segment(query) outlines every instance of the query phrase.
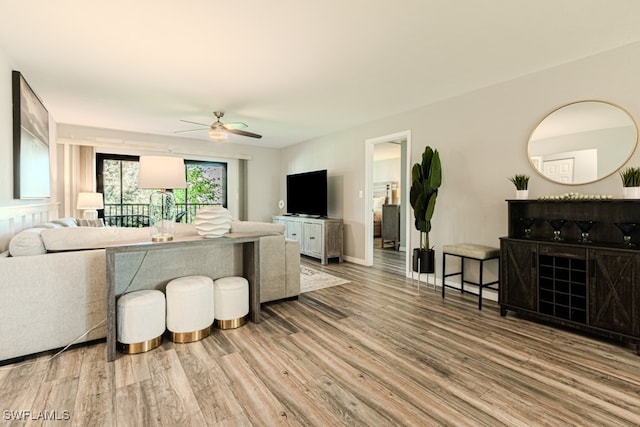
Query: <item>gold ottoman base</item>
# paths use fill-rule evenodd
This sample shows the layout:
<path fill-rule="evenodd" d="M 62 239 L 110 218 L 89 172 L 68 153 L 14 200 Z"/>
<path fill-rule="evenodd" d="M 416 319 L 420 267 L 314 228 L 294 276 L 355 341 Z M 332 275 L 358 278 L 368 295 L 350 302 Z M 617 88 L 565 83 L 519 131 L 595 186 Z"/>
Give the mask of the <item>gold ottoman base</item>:
<path fill-rule="evenodd" d="M 209 336 L 211 332 L 211 326 L 207 326 L 207 327 L 201 330 L 193 332 L 176 332 L 168 331 L 169 337 L 173 342 L 180 343 L 186 343 L 198 341 Z"/>
<path fill-rule="evenodd" d="M 247 316 L 243 316 L 243 317 L 235 319 L 224 320 L 214 319 L 214 326 L 220 329 L 232 329 L 240 327 L 247 323 Z"/>
<path fill-rule="evenodd" d="M 162 335 L 157 337 L 143 342 L 129 344 L 117 342 L 117 350 L 122 353 L 127 354 L 134 354 L 146 352 L 151 350 L 159 346 L 162 342 Z"/>

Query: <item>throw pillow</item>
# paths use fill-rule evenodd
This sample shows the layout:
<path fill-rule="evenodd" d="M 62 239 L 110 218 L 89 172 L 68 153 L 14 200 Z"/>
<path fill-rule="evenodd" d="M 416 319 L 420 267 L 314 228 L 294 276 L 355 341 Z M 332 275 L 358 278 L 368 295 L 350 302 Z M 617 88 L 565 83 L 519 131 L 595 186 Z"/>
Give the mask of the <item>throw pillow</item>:
<path fill-rule="evenodd" d="M 65 227 L 74 227 L 78 226 L 74 218 L 68 217 L 64 217 L 51 221 L 52 223 L 59 224 Z"/>
<path fill-rule="evenodd" d="M 55 229 L 31 228 L 30 229 L 26 229 L 16 234 L 11 240 L 9 246 L 9 251 L 12 256 L 24 256 L 45 254 L 46 250 L 40 233 L 44 230 L 57 230 Z"/>
<path fill-rule="evenodd" d="M 75 220 L 78 226 L 93 227 L 104 227 L 105 225 L 102 217 L 97 219 L 77 219 Z"/>
<path fill-rule="evenodd" d="M 62 227 L 62 225 L 57 223 L 51 222 L 46 222 L 48 223 L 43 223 L 35 225 L 33 228 L 58 228 Z"/>

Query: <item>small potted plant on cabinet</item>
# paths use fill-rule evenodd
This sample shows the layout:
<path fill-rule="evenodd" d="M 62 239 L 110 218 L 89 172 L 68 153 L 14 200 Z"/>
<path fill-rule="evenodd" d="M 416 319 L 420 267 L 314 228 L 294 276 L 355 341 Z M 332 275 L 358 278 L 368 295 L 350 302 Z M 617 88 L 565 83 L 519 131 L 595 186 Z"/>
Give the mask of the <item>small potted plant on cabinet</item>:
<path fill-rule="evenodd" d="M 410 203 L 413 209 L 416 229 L 420 232 L 420 244 L 418 248 L 414 248 L 413 253 L 413 271 L 421 273 L 433 273 L 435 270 L 435 251 L 430 247 L 429 238 L 429 233 L 431 229 L 431 221 L 434 211 L 437 194 L 442 181 L 442 171 L 440 159 L 438 151 L 427 146 L 423 152 L 421 162 L 413 165 L 412 172 L 412 185 L 410 191 Z"/>
<path fill-rule="evenodd" d="M 640 198 L 640 167 L 629 167 L 624 169 L 619 172 L 622 181 L 623 187 L 623 198 L 628 199 L 633 199 Z"/>
<path fill-rule="evenodd" d="M 513 183 L 516 188 L 516 199 L 528 199 L 528 188 L 529 176 L 524 174 L 517 174 L 507 179 Z"/>

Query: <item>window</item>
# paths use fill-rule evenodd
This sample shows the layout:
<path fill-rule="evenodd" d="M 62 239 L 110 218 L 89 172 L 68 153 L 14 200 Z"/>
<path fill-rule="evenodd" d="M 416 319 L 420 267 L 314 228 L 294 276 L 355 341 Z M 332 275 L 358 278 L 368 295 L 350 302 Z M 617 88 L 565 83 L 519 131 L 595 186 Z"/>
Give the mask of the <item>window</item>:
<path fill-rule="evenodd" d="M 130 227 L 141 227 L 149 225 L 149 197 L 154 190 L 137 188 L 139 156 L 130 156 L 107 154 L 100 154 L 96 155 L 97 191 L 104 194 L 105 210 L 99 214 L 104 217 L 106 223 L 110 225 Z M 227 163 L 185 160 L 185 170 L 187 182 L 187 188 L 173 190 L 176 198 L 176 222 L 192 223 L 198 207 L 209 205 L 221 205 L 227 208 Z"/>

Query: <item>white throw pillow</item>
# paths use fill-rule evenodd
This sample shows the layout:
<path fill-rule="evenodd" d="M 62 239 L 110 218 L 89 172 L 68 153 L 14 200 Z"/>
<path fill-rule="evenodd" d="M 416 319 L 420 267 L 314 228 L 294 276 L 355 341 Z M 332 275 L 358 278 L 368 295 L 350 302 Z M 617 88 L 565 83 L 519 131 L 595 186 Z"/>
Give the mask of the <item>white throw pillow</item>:
<path fill-rule="evenodd" d="M 17 233 L 11 240 L 9 246 L 10 255 L 15 257 L 20 256 L 25 256 L 45 254 L 46 250 L 40 233 L 46 229 L 43 228 L 29 228 Z M 47 229 L 50 230 L 58 230 L 56 229 Z"/>
<path fill-rule="evenodd" d="M 78 226 L 74 218 L 68 217 L 64 217 L 51 221 L 53 223 L 59 224 L 65 227 L 74 227 Z"/>
<path fill-rule="evenodd" d="M 35 225 L 33 228 L 59 228 L 63 226 L 59 224 L 52 222 L 46 222 L 48 223 L 43 223 Z"/>

